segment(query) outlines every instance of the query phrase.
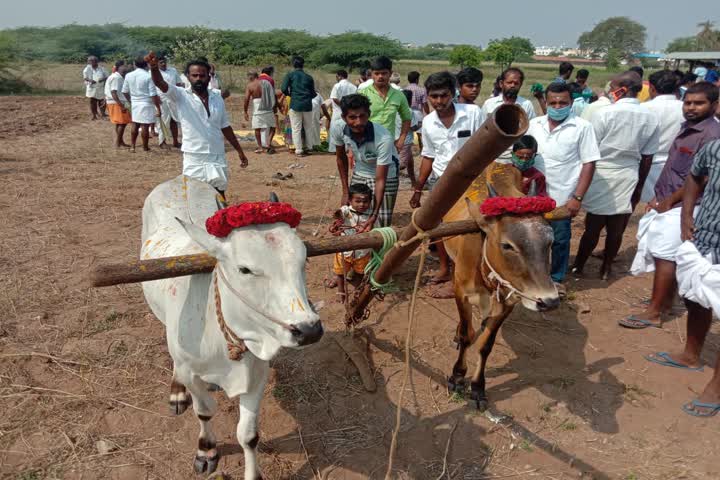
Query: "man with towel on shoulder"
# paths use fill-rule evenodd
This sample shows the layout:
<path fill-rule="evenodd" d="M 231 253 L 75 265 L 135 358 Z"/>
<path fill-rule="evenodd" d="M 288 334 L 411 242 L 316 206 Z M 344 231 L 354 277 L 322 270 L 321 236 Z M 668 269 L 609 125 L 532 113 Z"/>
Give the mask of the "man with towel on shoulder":
<path fill-rule="evenodd" d="M 254 153 L 262 153 L 264 148 L 269 155 L 275 153 L 272 142 L 276 129 L 276 116 L 277 108 L 275 91 L 271 82 L 263 78 L 259 78 L 258 72 L 250 71 L 247 75 L 249 82 L 245 91 L 244 110 L 246 122 L 250 120 L 249 111 L 249 107 L 251 100 L 253 105 L 252 120 L 251 125 L 255 132 L 255 136 L 258 147 Z M 262 146 L 262 130 L 267 128 L 266 135 L 267 146 Z"/>

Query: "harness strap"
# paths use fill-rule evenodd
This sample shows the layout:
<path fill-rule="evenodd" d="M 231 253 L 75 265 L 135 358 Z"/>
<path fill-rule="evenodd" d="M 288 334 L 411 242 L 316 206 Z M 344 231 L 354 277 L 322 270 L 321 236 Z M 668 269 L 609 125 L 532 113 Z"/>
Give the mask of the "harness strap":
<path fill-rule="evenodd" d="M 537 302 L 539 299 L 531 297 L 513 286 L 512 284 L 497 273 L 488 260 L 486 251 L 487 247 L 487 238 L 486 238 L 483 245 L 483 263 L 487 266 L 490 271 L 488 275 L 488 280 L 497 282 L 498 286 L 495 290 L 495 296 L 498 302 L 501 302 L 500 289 L 502 287 L 508 289 L 508 293 L 503 300 L 507 301 L 511 296 L 515 295 L 533 302 Z"/>
<path fill-rule="evenodd" d="M 221 299 L 218 284 L 218 276 L 216 273 L 214 280 L 214 294 L 216 315 L 219 327 L 226 341 L 228 352 L 228 356 L 230 360 L 238 361 L 242 359 L 242 356 L 248 349 L 244 341 L 237 336 L 226 324 L 222 310 Z"/>

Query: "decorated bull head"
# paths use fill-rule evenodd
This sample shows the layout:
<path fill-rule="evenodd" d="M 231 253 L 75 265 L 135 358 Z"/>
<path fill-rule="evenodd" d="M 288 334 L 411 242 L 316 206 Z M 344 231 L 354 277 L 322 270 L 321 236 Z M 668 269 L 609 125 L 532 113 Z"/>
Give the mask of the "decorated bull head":
<path fill-rule="evenodd" d="M 251 352 L 263 360 L 271 359 L 281 347 L 301 347 L 318 341 L 324 332 L 318 315 L 307 299 L 305 272 L 306 247 L 294 231 L 300 220 L 300 213 L 288 204 L 269 202 L 256 202 L 237 205 L 220 210 L 207 220 L 205 229 L 179 220 L 189 236 L 217 260 L 215 272 L 222 304 L 222 312 L 229 329 L 239 336 Z"/>
<path fill-rule="evenodd" d="M 466 197 L 465 201 L 470 214 L 483 232 L 483 274 L 493 278 L 506 292 L 512 291 L 526 308 L 536 311 L 543 311 L 555 308 L 560 304 L 558 294 L 550 275 L 550 254 L 553 238 L 552 229 L 544 218 L 545 214 L 555 211 L 555 202 L 551 199 L 530 194 L 536 193 L 536 185 L 531 185 L 529 196 L 499 196 L 495 188 L 487 183 L 488 197 L 482 204 L 475 203 Z"/>

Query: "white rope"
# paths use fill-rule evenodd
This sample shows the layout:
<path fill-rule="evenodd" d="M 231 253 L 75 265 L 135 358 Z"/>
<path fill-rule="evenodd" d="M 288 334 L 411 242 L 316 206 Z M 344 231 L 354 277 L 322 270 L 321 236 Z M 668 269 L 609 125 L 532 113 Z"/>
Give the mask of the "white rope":
<path fill-rule="evenodd" d="M 487 238 L 485 238 L 483 246 L 483 263 L 487 266 L 490 271 L 488 275 L 488 280 L 497 282 L 498 286 L 495 290 L 495 295 L 498 302 L 501 302 L 500 293 L 500 287 L 504 287 L 508 290 L 508 294 L 505 296 L 504 301 L 507 301 L 511 296 L 516 295 L 533 302 L 538 302 L 539 299 L 531 297 L 515 287 L 512 284 L 497 273 L 490 263 L 487 257 Z"/>

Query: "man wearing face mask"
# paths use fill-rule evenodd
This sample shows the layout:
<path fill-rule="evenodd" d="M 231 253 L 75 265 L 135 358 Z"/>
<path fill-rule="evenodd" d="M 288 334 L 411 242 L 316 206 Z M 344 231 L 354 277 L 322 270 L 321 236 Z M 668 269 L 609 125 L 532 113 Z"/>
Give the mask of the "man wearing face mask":
<path fill-rule="evenodd" d="M 548 195 L 556 201 L 557 206 L 565 206 L 572 216 L 576 216 L 580 210 L 582 202 L 592 180 L 595 169 L 595 162 L 600 159 L 595 133 L 590 123 L 572 114 L 572 100 L 570 86 L 566 83 L 550 83 L 545 93 L 547 108 L 547 115 L 532 119 L 527 133 L 535 138 L 538 144 L 538 153 L 536 159 L 536 167 L 545 174 Z M 564 280 L 569 262 L 571 231 L 571 218 L 552 222 L 554 237 L 552 249 L 551 276 L 562 294 L 563 288 L 560 284 Z"/>
<path fill-rule="evenodd" d="M 163 92 L 181 124 L 183 139 L 181 150 L 183 151 L 183 174 L 210 184 L 223 196 L 228 184 L 228 168 L 225 156 L 224 140 L 231 144 L 238 154 L 242 169 L 248 166 L 248 160 L 236 138 L 227 116 L 222 96 L 217 90 L 209 90 L 210 76 L 210 66 L 206 61 L 194 60 L 187 64 L 185 74 L 191 86 L 187 89 L 167 84 L 158 66 L 158 59 L 152 51 L 145 59 L 149 65 L 153 82 L 158 89 Z"/>
<path fill-rule="evenodd" d="M 639 201 L 643 187 L 652 163 L 653 156 L 659 149 L 660 128 L 657 116 L 638 101 L 637 96 L 643 87 L 641 77 L 631 70 L 612 78 L 609 96 L 613 104 L 596 112 L 591 119 L 602 158 L 597 163 L 592 182 L 583 201 L 583 205 L 587 211 L 584 231 L 572 271 L 580 274 L 598 242 L 602 230 L 606 229 L 606 240 L 600 277 L 607 280 L 611 274 L 612 264 L 621 246 L 624 231 L 631 213 Z"/>

